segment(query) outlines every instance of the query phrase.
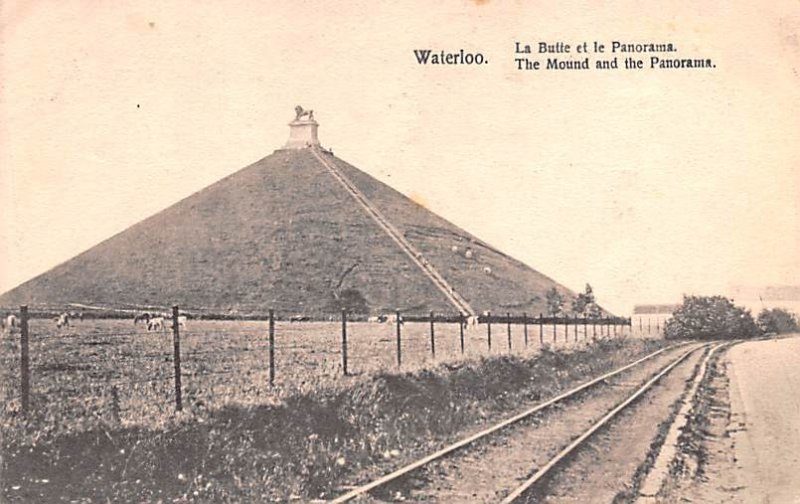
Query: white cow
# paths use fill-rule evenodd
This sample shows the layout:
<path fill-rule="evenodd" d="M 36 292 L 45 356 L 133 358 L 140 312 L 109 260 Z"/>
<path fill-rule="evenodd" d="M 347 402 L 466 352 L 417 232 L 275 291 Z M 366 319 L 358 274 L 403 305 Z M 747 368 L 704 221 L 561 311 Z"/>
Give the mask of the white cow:
<path fill-rule="evenodd" d="M 164 317 L 160 316 L 155 317 L 151 317 L 147 322 L 147 329 L 150 331 L 163 331 L 165 328 L 165 322 Z"/>
<path fill-rule="evenodd" d="M 56 319 L 56 326 L 58 329 L 70 327 L 70 317 L 68 313 L 61 313 Z"/>
<path fill-rule="evenodd" d="M 20 327 L 20 322 L 18 316 L 11 314 L 7 316 L 2 321 L 2 326 L 3 332 L 9 332 L 9 333 L 13 332 Z"/>

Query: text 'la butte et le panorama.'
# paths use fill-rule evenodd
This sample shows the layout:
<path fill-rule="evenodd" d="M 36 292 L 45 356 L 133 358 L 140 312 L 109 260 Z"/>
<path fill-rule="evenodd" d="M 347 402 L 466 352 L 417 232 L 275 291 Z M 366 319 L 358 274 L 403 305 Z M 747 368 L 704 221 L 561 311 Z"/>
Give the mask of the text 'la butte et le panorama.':
<path fill-rule="evenodd" d="M 608 43 L 596 41 L 586 41 L 575 43 L 545 41 L 529 43 L 515 41 L 513 48 L 513 68 L 518 71 L 579 70 L 664 70 L 716 68 L 715 63 L 708 57 L 696 57 L 689 58 L 678 55 L 678 50 L 675 44 L 670 42 L 628 42 L 612 41 Z M 416 63 L 420 65 L 453 65 L 480 66 L 489 64 L 489 57 L 484 52 L 461 49 L 450 51 L 431 49 L 414 49 L 413 53 Z"/>

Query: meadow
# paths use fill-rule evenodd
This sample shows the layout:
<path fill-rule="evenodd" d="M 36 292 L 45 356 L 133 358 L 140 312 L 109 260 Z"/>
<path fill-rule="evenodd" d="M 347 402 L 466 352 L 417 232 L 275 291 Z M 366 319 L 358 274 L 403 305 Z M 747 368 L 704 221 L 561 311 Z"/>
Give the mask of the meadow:
<path fill-rule="evenodd" d="M 511 325 L 510 348 L 507 325 L 493 324 L 490 351 L 487 326 L 483 324 L 464 330 L 464 351 L 462 355 L 458 323 L 436 323 L 434 327 L 435 357 L 431 347 L 430 323 L 409 321 L 401 326 L 401 366 L 397 365 L 397 328 L 391 323 L 347 322 L 347 377 L 343 371 L 341 322 L 275 322 L 274 384 L 270 386 L 268 323 L 264 321 L 224 321 L 190 320 L 180 335 L 182 407 L 190 415 L 230 405 L 276 404 L 288 396 L 324 386 L 334 387 L 380 373 L 410 372 L 443 363 L 458 366 L 460 362 L 491 356 L 511 354 L 522 357 L 535 354 L 542 349 L 538 325 L 529 325 L 527 346 L 521 325 Z M 128 320 L 74 320 L 69 328 L 57 329 L 52 320 L 32 319 L 30 323 L 31 408 L 27 423 L 41 432 L 79 431 L 99 424 L 156 426 L 175 415 L 175 385 L 172 331 L 150 332 Z M 20 337 L 18 333 L 4 335 L 2 341 L 0 402 L 6 427 L 20 418 Z M 592 339 L 591 326 L 585 339 L 581 328 L 576 336 L 572 328 L 545 326 L 542 332 L 544 345 L 553 348 L 574 347 Z"/>

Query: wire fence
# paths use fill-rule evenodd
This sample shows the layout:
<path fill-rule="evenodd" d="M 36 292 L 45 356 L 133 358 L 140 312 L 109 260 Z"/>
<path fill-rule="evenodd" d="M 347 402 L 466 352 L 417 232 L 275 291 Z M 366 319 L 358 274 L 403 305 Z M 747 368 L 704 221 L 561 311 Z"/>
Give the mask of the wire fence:
<path fill-rule="evenodd" d="M 484 315 L 470 320 L 460 314 L 395 315 L 382 322 L 351 321 L 345 312 L 334 322 L 294 322 L 277 319 L 271 310 L 266 321 L 185 320 L 175 306 L 167 323 L 153 331 L 124 319 L 81 320 L 59 329 L 48 319 L 31 319 L 25 306 L 19 310 L 19 327 L 7 329 L 0 343 L 2 365 L 0 395 L 4 414 L 30 415 L 43 409 L 55 417 L 68 413 L 70 419 L 101 417 L 136 422 L 188 408 L 196 410 L 233 403 L 256 404 L 277 400 L 281 392 L 309 389 L 346 377 L 385 372 L 409 371 L 438 364 L 499 355 L 529 356 L 546 348 L 573 348 L 599 338 L 647 337 L 646 328 L 632 326 L 631 319 L 604 317 L 535 317 L 524 314 Z"/>

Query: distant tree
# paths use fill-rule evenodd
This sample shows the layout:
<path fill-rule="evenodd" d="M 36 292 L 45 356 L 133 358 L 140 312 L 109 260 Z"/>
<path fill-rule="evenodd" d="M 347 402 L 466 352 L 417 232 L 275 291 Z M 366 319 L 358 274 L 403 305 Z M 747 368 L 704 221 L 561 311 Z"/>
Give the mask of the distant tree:
<path fill-rule="evenodd" d="M 592 317 L 599 317 L 602 311 L 596 303 L 595 297 L 591 285 L 587 283 L 585 286 L 584 292 L 578 293 L 572 301 L 572 311 L 577 315 L 586 315 Z"/>
<path fill-rule="evenodd" d="M 354 288 L 343 288 L 346 277 L 352 273 L 360 264 L 356 262 L 347 268 L 340 274 L 336 283 L 330 286 L 330 298 L 325 309 L 328 312 L 338 313 L 345 309 L 348 313 L 362 315 L 369 313 L 369 307 L 366 299 L 360 291 Z"/>
<path fill-rule="evenodd" d="M 546 292 L 546 302 L 547 306 L 548 314 L 552 316 L 557 316 L 562 313 L 563 307 L 564 302 L 562 294 L 554 287 Z"/>
<path fill-rule="evenodd" d="M 369 306 L 365 297 L 359 290 L 352 288 L 342 290 L 337 296 L 332 297 L 328 304 L 328 311 L 338 313 L 344 310 L 351 314 L 363 315 L 369 313 Z"/>
<path fill-rule="evenodd" d="M 598 318 L 602 317 L 603 313 L 603 311 L 598 304 L 593 302 L 589 305 L 587 310 L 588 312 L 588 316 L 591 318 Z"/>
<path fill-rule="evenodd" d="M 671 339 L 698 339 L 703 340 L 749 338 L 759 335 L 759 330 L 749 310 L 735 305 L 731 300 L 721 296 L 684 296 L 683 303 L 674 313 L 672 318 L 665 323 L 665 337 Z"/>
<path fill-rule="evenodd" d="M 764 333 L 774 333 L 778 334 L 789 333 L 798 331 L 798 322 L 796 316 L 791 312 L 787 310 L 778 308 L 772 309 L 765 309 L 760 312 L 757 319 L 757 324 L 760 330 Z"/>
<path fill-rule="evenodd" d="M 582 315 L 586 313 L 587 305 L 584 293 L 579 293 L 572 299 L 572 312 L 578 315 Z"/>

